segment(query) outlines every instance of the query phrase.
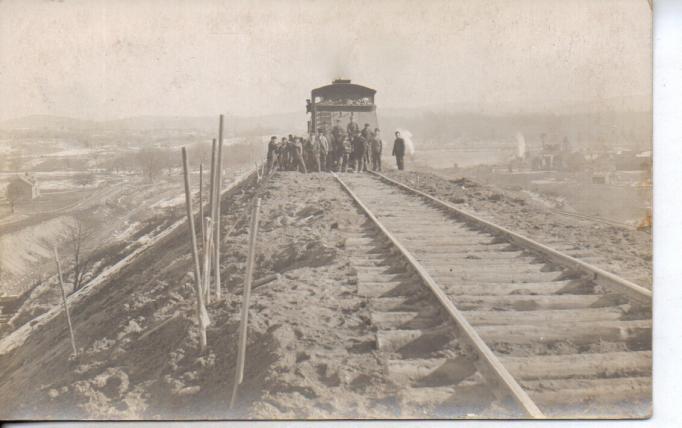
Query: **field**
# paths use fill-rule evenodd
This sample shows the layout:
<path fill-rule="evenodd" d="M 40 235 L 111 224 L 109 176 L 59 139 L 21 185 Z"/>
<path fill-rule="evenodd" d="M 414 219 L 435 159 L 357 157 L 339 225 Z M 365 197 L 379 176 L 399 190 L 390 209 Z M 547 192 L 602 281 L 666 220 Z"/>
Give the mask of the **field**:
<path fill-rule="evenodd" d="M 647 215 L 651 215 L 652 199 L 652 185 L 642 183 L 646 180 L 643 171 L 624 172 L 619 174 L 620 181 L 609 184 L 592 184 L 589 172 L 550 172 L 536 171 L 511 173 L 497 169 L 489 170 L 471 168 L 463 171 L 455 171 L 441 170 L 440 174 L 453 178 L 467 176 L 479 182 L 496 186 L 504 189 L 522 191 L 531 197 L 545 204 L 547 208 L 589 216 L 593 216 L 636 227 L 646 221 Z"/>

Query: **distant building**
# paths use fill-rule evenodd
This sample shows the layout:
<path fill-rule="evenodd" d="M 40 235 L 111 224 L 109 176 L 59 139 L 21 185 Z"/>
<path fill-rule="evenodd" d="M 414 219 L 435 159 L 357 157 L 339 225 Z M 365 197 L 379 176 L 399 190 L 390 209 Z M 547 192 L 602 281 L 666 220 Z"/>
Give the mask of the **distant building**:
<path fill-rule="evenodd" d="M 27 174 L 23 175 L 24 176 L 19 175 L 13 178 L 9 183 L 7 187 L 7 199 L 13 202 L 29 201 L 39 197 L 40 195 L 39 189 L 35 179 Z"/>

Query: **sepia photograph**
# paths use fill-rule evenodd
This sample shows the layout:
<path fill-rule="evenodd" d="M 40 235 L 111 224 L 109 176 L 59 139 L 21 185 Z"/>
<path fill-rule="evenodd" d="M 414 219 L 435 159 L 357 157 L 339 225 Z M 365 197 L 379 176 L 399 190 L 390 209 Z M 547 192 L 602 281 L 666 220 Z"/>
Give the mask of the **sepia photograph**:
<path fill-rule="evenodd" d="M 653 163 L 653 0 L 250 0 L 0 0 L 0 420 L 199 420 L 646 419 L 652 417 Z"/>

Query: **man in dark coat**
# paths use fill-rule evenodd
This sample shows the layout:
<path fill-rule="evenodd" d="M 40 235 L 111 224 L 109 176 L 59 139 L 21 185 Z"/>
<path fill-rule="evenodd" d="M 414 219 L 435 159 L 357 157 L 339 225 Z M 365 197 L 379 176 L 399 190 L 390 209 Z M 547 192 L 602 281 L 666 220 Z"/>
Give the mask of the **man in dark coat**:
<path fill-rule="evenodd" d="M 338 171 L 341 169 L 341 165 L 339 162 L 343 155 L 343 142 L 345 138 L 346 133 L 341 124 L 340 119 L 336 119 L 336 125 L 332 129 L 331 134 L 331 138 L 330 145 L 331 143 L 330 151 L 332 159 L 332 166 L 333 170 Z"/>
<path fill-rule="evenodd" d="M 365 123 L 364 127 L 361 131 L 361 134 L 365 141 L 365 145 L 366 147 L 364 153 L 364 170 L 366 171 L 371 166 L 370 161 L 371 153 L 371 148 L 370 148 L 372 132 L 370 128 L 370 123 Z"/>
<path fill-rule="evenodd" d="M 294 137 L 292 143 L 290 140 L 289 146 L 290 154 L 294 163 L 294 169 L 307 174 L 307 170 L 303 158 L 303 145 L 300 137 Z"/>
<path fill-rule="evenodd" d="M 277 150 L 278 146 L 277 141 L 277 136 L 272 136 L 268 144 L 267 153 L 267 171 L 268 173 L 272 171 L 277 157 Z"/>
<path fill-rule="evenodd" d="M 279 143 L 276 148 L 275 155 L 275 165 L 277 169 L 281 171 L 285 171 L 287 167 L 286 158 L 288 153 L 287 146 L 287 141 L 286 137 L 282 137 L 281 141 Z"/>
<path fill-rule="evenodd" d="M 370 149 L 371 155 L 370 155 L 372 166 L 373 171 L 381 171 L 382 142 L 379 128 L 375 128 L 374 132 L 371 137 L 370 144 Z"/>
<path fill-rule="evenodd" d="M 309 171 L 321 172 L 321 158 L 320 160 L 321 144 L 318 135 L 313 135 L 312 138 L 306 141 L 306 144 L 308 148 L 309 166 Z"/>
<path fill-rule="evenodd" d="M 314 137 L 316 142 L 319 146 L 319 160 L 322 170 L 327 171 L 328 169 L 327 159 L 329 151 L 329 144 L 323 129 L 318 129 L 318 134 Z"/>
<path fill-rule="evenodd" d="M 338 152 L 337 169 L 341 172 L 346 172 L 350 162 L 350 156 L 352 152 L 352 145 L 349 138 L 342 136 L 341 144 Z"/>
<path fill-rule="evenodd" d="M 359 133 L 354 135 L 353 142 L 353 160 L 354 168 L 355 172 L 366 171 L 366 166 L 365 162 L 367 149 L 367 140 Z"/>
<path fill-rule="evenodd" d="M 398 170 L 403 170 L 404 168 L 405 140 L 400 136 L 399 130 L 395 132 L 396 139 L 395 139 L 393 148 L 392 155 L 396 157 L 396 161 Z"/>
<path fill-rule="evenodd" d="M 347 126 L 347 133 L 352 142 L 352 140 L 355 135 L 359 133 L 359 128 L 358 124 L 354 121 L 352 115 Z"/>

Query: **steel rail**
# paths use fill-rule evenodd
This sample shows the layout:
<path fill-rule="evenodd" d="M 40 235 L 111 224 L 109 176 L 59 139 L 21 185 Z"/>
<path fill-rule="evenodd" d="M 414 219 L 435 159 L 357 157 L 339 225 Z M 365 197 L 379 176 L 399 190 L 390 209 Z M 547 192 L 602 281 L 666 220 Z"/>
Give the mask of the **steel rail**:
<path fill-rule="evenodd" d="M 461 217 L 466 221 L 476 224 L 493 233 L 505 236 L 507 240 L 521 247 L 532 250 L 560 266 L 590 275 L 594 282 L 616 292 L 624 295 L 632 301 L 649 306 L 651 305 L 652 291 L 609 272 L 573 257 L 498 225 L 474 215 L 438 198 L 404 184 L 372 170 L 371 173 L 389 183 L 427 199 L 435 204 L 444 208 Z"/>
<path fill-rule="evenodd" d="M 544 415 L 522 387 L 517 382 L 462 314 L 452 301 L 421 264 L 393 235 L 343 181 L 336 173 L 332 173 L 342 187 L 403 256 L 438 300 L 464 336 L 463 338 L 470 344 L 477 354 L 482 365 L 480 369 L 488 381 L 494 384 L 517 403 L 529 418 L 545 419 Z"/>

